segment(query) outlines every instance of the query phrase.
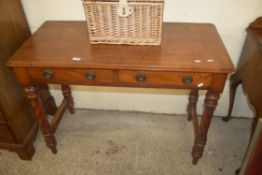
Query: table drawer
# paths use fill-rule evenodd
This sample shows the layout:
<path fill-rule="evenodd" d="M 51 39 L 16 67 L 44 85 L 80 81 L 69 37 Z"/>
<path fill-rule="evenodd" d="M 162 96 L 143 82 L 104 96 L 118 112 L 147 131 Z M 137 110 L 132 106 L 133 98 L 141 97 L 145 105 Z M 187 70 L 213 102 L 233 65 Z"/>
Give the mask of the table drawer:
<path fill-rule="evenodd" d="M 144 71 L 136 71 L 120 70 L 118 74 L 118 80 L 120 84 L 126 84 L 130 85 L 132 84 L 138 86 L 159 87 L 163 86 L 164 87 L 178 87 L 176 88 L 182 87 L 180 88 L 187 87 L 199 87 L 204 88 L 209 86 L 211 82 L 212 77 L 211 74 L 207 73 L 201 73 L 179 72 L 166 72 Z"/>
<path fill-rule="evenodd" d="M 37 82 L 52 83 L 57 83 L 61 84 L 62 81 L 65 84 L 85 84 L 90 85 L 95 84 L 93 85 L 108 84 L 112 84 L 114 79 L 114 76 L 113 71 L 109 70 L 104 70 L 98 69 L 100 70 L 90 69 L 59 69 L 39 68 L 31 68 L 33 69 L 28 69 L 28 73 L 31 79 L 37 81 Z"/>
<path fill-rule="evenodd" d="M 14 141 L 14 140 L 7 126 L 0 124 L 0 142 L 9 142 L 13 143 Z"/>

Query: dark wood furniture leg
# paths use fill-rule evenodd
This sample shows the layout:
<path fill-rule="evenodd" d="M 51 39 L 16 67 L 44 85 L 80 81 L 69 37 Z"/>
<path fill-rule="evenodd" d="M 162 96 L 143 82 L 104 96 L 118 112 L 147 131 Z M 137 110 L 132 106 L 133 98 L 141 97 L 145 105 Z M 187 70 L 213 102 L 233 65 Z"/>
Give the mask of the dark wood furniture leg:
<path fill-rule="evenodd" d="M 40 96 L 42 101 L 45 108 L 45 111 L 47 115 L 55 115 L 56 111 L 57 111 L 57 107 L 53 96 L 50 95 L 52 94 L 50 94 L 48 85 L 44 84 L 38 84 L 38 86 L 40 90 Z"/>
<path fill-rule="evenodd" d="M 203 115 L 201 119 L 201 121 L 199 125 L 198 124 L 197 116 L 194 117 L 196 121 L 194 122 L 193 122 L 195 130 L 195 140 L 194 145 L 192 150 L 193 162 L 191 163 L 196 164 L 197 164 L 198 160 L 202 157 L 204 149 L 205 143 L 206 145 L 208 129 L 213 115 L 213 113 L 217 105 L 219 97 L 219 93 L 215 93 L 209 90 L 208 89 L 204 103 L 204 110 Z M 192 117 L 194 116 L 193 114 Z"/>
<path fill-rule="evenodd" d="M 222 118 L 222 120 L 226 122 L 230 120 L 231 118 L 232 111 L 234 103 L 236 91 L 238 86 L 241 84 L 241 80 L 237 72 L 235 73 L 232 75 L 231 74 L 230 81 L 230 96 L 229 107 L 228 111 L 227 116 Z"/>
<path fill-rule="evenodd" d="M 54 134 L 62 117 L 67 107 L 68 108 L 69 108 L 70 113 L 73 114 L 74 112 L 74 105 L 73 98 L 71 94 L 71 89 L 69 85 L 62 84 L 62 90 L 64 98 L 61 104 L 58 108 L 52 121 L 51 122 L 50 126 Z"/>
<path fill-rule="evenodd" d="M 34 124 L 23 143 L 19 146 L 15 147 L 15 149 L 19 157 L 23 160 L 31 160 L 35 151 L 35 149 L 33 145 L 33 143 L 39 127 L 38 122 L 35 122 Z M 54 99 L 49 92 L 49 89 L 47 85 L 45 84 L 39 84 L 39 88 L 41 100 L 43 102 L 45 110 L 47 115 L 53 115 L 56 113 L 57 109 L 57 107 Z"/>
<path fill-rule="evenodd" d="M 70 86 L 68 85 L 63 84 L 62 86 L 62 90 L 64 98 L 67 99 L 68 107 L 71 114 L 74 114 L 75 110 L 74 109 L 74 103 L 72 95 Z"/>
<path fill-rule="evenodd" d="M 34 85 L 30 85 L 26 87 L 25 86 L 25 90 L 27 98 L 29 99 L 34 110 L 35 114 L 36 117 L 40 126 L 41 131 L 47 145 L 47 147 L 51 149 L 52 153 L 57 153 L 56 144 L 56 140 L 54 136 L 54 134 L 48 122 L 48 120 L 45 111 L 44 106 L 41 100 L 40 96 L 40 92 L 38 87 Z"/>
<path fill-rule="evenodd" d="M 189 97 L 189 102 L 187 108 L 188 117 L 188 121 L 191 121 L 192 120 L 194 131 L 195 139 L 196 137 L 198 132 L 199 126 L 197 111 L 197 103 L 199 95 L 198 94 L 198 89 L 194 89 L 190 92 Z"/>
<path fill-rule="evenodd" d="M 189 102 L 187 106 L 187 120 L 189 121 L 193 120 L 191 119 L 197 117 L 195 116 L 196 114 L 196 107 L 199 95 L 198 94 L 198 89 L 194 89 L 190 92 L 189 97 Z"/>

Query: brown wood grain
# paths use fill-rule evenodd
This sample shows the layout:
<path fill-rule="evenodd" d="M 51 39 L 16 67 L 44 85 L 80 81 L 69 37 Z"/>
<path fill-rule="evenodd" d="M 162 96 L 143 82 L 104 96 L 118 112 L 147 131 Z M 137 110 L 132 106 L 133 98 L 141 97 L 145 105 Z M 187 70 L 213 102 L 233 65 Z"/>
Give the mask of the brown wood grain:
<path fill-rule="evenodd" d="M 262 173 L 262 167 L 261 169 L 262 161 L 262 124 L 262 120 L 261 120 L 259 125 L 258 125 L 256 133 L 257 135 L 254 134 L 254 137 L 252 138 L 252 142 L 254 138 L 254 145 L 250 145 L 250 150 L 251 154 L 250 157 L 246 157 L 249 158 L 247 167 L 242 171 L 244 172 L 243 175 L 261 175 Z"/>
<path fill-rule="evenodd" d="M 191 88 L 196 88 L 199 86 L 197 85 L 202 85 L 201 88 L 206 88 L 210 86 L 212 75 L 207 73 L 202 73 L 182 72 L 169 72 L 149 71 L 134 71 L 120 70 L 118 73 L 118 78 L 119 84 L 126 84 L 140 86 L 145 86 L 166 87 L 170 87 Z M 186 76 L 192 76 L 193 80 L 193 82 L 188 84 L 183 83 L 183 77 L 185 77 Z M 136 76 L 139 74 L 144 74 L 145 77 L 146 75 L 146 79 L 144 82 L 140 82 L 136 80 Z"/>
<path fill-rule="evenodd" d="M 0 18 L 1 23 L 0 28 L 1 39 L 0 40 L 0 78 L 1 82 L 0 91 L 0 107 L 4 116 L 9 117 L 5 119 L 9 123 L 11 131 L 9 132 L 13 132 L 17 140 L 21 142 L 25 137 L 30 127 L 34 121 L 33 114 L 31 109 L 20 86 L 16 80 L 14 74 L 6 65 L 10 57 L 15 51 L 30 35 L 30 33 L 27 22 L 25 18 L 24 13 L 21 7 L 20 1 L 16 0 L 3 0 L 0 4 L 0 9 L 1 13 Z"/>
<path fill-rule="evenodd" d="M 257 125 L 259 118 L 262 118 L 262 75 L 261 77 L 262 71 L 262 25 L 261 27 L 262 21 L 262 17 L 258 17 L 254 22 L 253 21 L 247 29 L 247 34 L 242 52 L 238 64 L 236 71 L 230 78 L 230 97 L 229 102 L 230 100 L 229 107 L 227 117 L 223 118 L 224 121 L 228 121 L 231 117 L 232 112 L 235 98 L 236 90 L 241 83 L 243 85 L 243 89 L 248 98 L 250 104 L 254 107 L 254 111 L 255 117 L 252 123 L 251 130 L 251 134 L 250 139 L 251 139 Z M 261 170 L 261 160 L 257 159 L 257 162 L 253 162 L 248 174 L 258 174 L 259 167 Z"/>
<path fill-rule="evenodd" d="M 15 54 L 9 62 L 9 66 L 13 67 L 16 73 L 17 78 L 24 87 L 28 97 L 34 109 L 47 145 L 53 153 L 56 153 L 56 139 L 45 114 L 38 90 L 34 84 L 39 83 L 51 83 L 62 84 L 62 89 L 64 97 L 64 101 L 68 100 L 67 106 L 72 114 L 74 104 L 69 84 L 109 86 L 140 87 L 153 88 L 178 88 L 191 89 L 194 91 L 201 89 L 208 89 L 204 105 L 204 112 L 200 122 L 196 121 L 196 101 L 192 100 L 192 94 L 188 107 L 194 120 L 193 124 L 195 129 L 195 140 L 192 152 L 193 158 L 193 162 L 195 165 L 203 153 L 207 138 L 208 129 L 220 95 L 223 91 L 227 75 L 234 70 L 231 60 L 213 24 L 169 23 L 164 24 L 163 42 L 161 46 L 139 46 L 117 45 L 90 45 L 88 38 L 85 22 L 55 21 L 50 21 L 43 24 L 37 32 L 29 39 L 24 44 Z M 59 113 L 57 120 L 54 121 L 56 127 L 61 118 Z M 77 62 L 71 58 L 80 58 Z M 86 74 L 91 72 L 90 78 Z M 61 105 L 64 109 L 65 104 Z"/>
<path fill-rule="evenodd" d="M 64 98 L 61 104 L 58 108 L 56 113 L 55 116 L 50 124 L 52 131 L 55 132 L 61 119 L 62 119 L 62 117 L 65 111 L 67 106 L 68 106 L 68 102 L 66 98 Z"/>
<path fill-rule="evenodd" d="M 21 86 L 18 82 L 12 70 L 7 67 L 7 63 L 12 55 L 23 43 L 27 38 L 31 36 L 29 28 L 20 0 L 1 0 L 0 3 L 0 69 L 0 109 L 1 113 L 0 118 L 0 124 L 2 124 L 0 134 L 0 148 L 7 149 L 11 151 L 15 151 L 20 157 L 22 159 L 26 159 L 28 160 L 32 158 L 34 151 L 33 143 L 34 137 L 37 131 L 37 123 L 34 118 L 33 110 L 28 102 Z M 41 97 L 47 96 L 47 86 L 44 87 L 41 92 L 46 92 Z M 46 104 L 49 109 L 51 105 L 50 99 Z"/>
<path fill-rule="evenodd" d="M 28 74 L 31 80 L 37 82 L 54 84 L 58 84 L 62 82 L 69 84 L 96 85 L 121 86 L 135 86 L 139 87 L 143 86 L 154 87 L 164 87 L 169 88 L 173 87 L 188 88 L 195 88 L 200 84 L 202 89 L 208 88 L 211 84 L 212 76 L 210 73 L 203 73 L 181 72 L 173 72 L 151 71 L 133 71 L 121 70 L 113 72 L 112 70 L 80 69 L 44 68 L 28 68 Z M 136 80 L 136 75 L 140 73 L 144 73 L 147 78 L 145 82 L 141 83 Z M 184 76 L 192 76 L 193 82 L 189 84 L 186 84 L 182 82 Z M 44 71 L 48 71 L 53 73 L 53 77 L 49 78 L 44 77 Z M 95 79 L 91 80 L 87 79 L 86 75 L 91 72 L 95 75 Z M 115 75 L 116 79 L 113 79 Z"/>
<path fill-rule="evenodd" d="M 54 83 L 52 84 L 58 83 L 58 84 L 62 82 L 65 84 L 83 84 L 83 85 L 87 84 L 91 85 L 108 84 L 112 84 L 113 82 L 113 71 L 111 70 L 105 70 L 85 69 L 71 69 L 65 68 L 67 69 L 47 68 L 29 68 L 28 71 L 29 76 L 32 81 L 47 83 Z M 47 70 L 52 72 L 54 75 L 52 78 L 48 79 L 45 78 L 43 74 Z M 86 78 L 87 73 L 91 73 L 95 74 L 95 78 L 94 80 L 90 80 Z"/>
<path fill-rule="evenodd" d="M 12 135 L 9 130 L 10 130 L 6 125 L 0 124 L 0 143 L 8 142 L 9 143 L 15 143 L 14 137 Z"/>
<path fill-rule="evenodd" d="M 262 90 L 261 92 L 262 84 L 262 76 L 260 76 L 262 72 L 262 31 L 261 33 L 262 28 L 258 29 L 258 28 L 253 29 L 249 27 L 247 30 L 247 35 L 243 49 L 237 68 L 236 72 L 232 75 L 230 79 L 231 82 L 230 87 L 231 91 L 230 94 L 231 96 L 230 101 L 230 105 L 227 118 L 224 120 L 228 120 L 231 116 L 234 100 L 235 95 L 238 85 L 242 83 L 244 91 L 245 91 L 251 104 L 255 109 L 255 119 L 254 123 L 252 127 L 252 132 L 253 132 L 257 122 L 258 118 L 262 118 Z M 258 20 L 262 20 L 262 18 L 258 18 Z"/>
<path fill-rule="evenodd" d="M 119 69 L 148 70 L 189 71 L 230 73 L 233 69 L 233 64 L 214 25 L 210 24 L 201 24 L 165 23 L 163 29 L 163 42 L 161 46 L 139 46 L 117 45 L 90 45 L 86 26 L 86 22 L 54 21 L 48 21 L 42 25 L 38 31 L 28 40 L 24 44 L 12 58 L 8 65 L 15 67 L 56 67 L 79 68 Z M 73 61 L 72 57 L 79 57 L 82 61 Z M 202 63 L 196 63 L 195 60 L 200 60 Z M 208 62 L 208 60 L 213 60 L 213 62 Z"/>
<path fill-rule="evenodd" d="M 74 101 L 72 95 L 71 89 L 69 85 L 62 84 L 61 88 L 63 93 L 64 99 L 68 100 L 67 101 L 67 106 L 71 114 L 74 114 L 75 112 L 74 105 Z"/>
<path fill-rule="evenodd" d="M 4 116 L 0 110 L 0 124 L 5 124 L 6 122 Z"/>

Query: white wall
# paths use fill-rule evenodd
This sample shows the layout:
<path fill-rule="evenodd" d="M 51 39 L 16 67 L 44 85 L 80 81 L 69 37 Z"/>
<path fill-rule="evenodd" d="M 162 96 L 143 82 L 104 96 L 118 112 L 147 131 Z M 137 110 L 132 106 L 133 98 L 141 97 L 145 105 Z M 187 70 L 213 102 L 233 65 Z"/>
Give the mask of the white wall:
<path fill-rule="evenodd" d="M 251 21 L 262 14 L 262 0 L 197 0 L 166 0 L 164 18 L 165 21 L 183 22 L 210 22 L 215 24 L 233 60 L 235 65 L 239 58 L 244 40 L 245 36 L 245 29 Z M 166 113 L 185 114 L 185 110 L 187 102 L 187 96 L 188 91 L 184 90 L 150 89 L 122 88 L 116 88 L 73 86 L 73 93 L 76 104 L 76 107 L 82 108 L 105 109 L 110 109 Z M 22 0 L 23 5 L 29 22 L 30 27 L 33 33 L 45 20 L 85 20 L 83 8 L 80 0 Z M 253 113 L 247 106 L 246 98 L 243 94 L 240 88 L 237 94 L 236 101 L 233 113 L 234 116 L 241 116 L 252 117 Z M 216 115 L 225 115 L 227 111 L 229 89 L 228 91 L 228 84 L 219 102 L 219 105 L 216 111 Z M 61 101 L 61 93 L 58 86 L 53 86 L 50 87 L 58 103 Z M 199 112 L 201 111 L 204 94 L 203 92 L 200 98 Z"/>

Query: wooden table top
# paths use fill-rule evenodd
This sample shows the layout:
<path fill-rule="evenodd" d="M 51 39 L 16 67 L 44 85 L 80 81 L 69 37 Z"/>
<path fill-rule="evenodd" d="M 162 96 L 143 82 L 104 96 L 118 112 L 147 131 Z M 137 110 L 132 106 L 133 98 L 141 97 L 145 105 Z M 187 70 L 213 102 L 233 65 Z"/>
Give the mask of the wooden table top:
<path fill-rule="evenodd" d="M 86 68 L 109 69 L 149 70 L 170 71 L 184 71 L 222 73 L 229 73 L 233 71 L 234 67 L 221 39 L 214 25 L 210 24 L 174 23 L 165 23 L 163 29 L 162 46 L 141 46 L 119 45 L 89 45 L 87 26 L 85 21 L 47 21 L 33 34 L 12 57 L 9 62 L 9 66 L 14 67 L 42 67 L 65 68 Z M 80 62 L 71 59 L 75 57 L 81 58 Z"/>

